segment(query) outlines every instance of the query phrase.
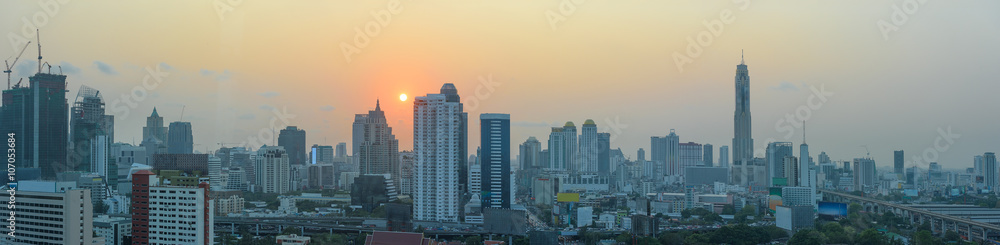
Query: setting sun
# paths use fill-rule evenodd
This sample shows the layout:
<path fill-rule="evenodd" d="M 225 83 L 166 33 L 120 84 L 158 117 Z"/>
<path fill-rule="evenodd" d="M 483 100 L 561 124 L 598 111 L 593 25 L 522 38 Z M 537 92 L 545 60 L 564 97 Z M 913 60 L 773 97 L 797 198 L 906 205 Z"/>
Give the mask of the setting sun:
<path fill-rule="evenodd" d="M 405 94 L 401 94 L 399 97 L 400 101 L 406 101 L 407 99 L 407 95 Z"/>

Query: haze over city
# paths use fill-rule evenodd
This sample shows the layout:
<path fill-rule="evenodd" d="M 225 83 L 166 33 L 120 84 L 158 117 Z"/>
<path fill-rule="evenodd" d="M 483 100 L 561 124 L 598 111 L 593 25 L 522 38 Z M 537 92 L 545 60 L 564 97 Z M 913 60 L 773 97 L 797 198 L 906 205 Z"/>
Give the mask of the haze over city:
<path fill-rule="evenodd" d="M 155 105 L 168 121 L 178 120 L 184 105 L 184 120 L 193 122 L 199 152 L 220 142 L 242 142 L 262 129 L 270 130 L 271 108 L 287 109 L 293 124 L 309 131 L 309 143 L 332 143 L 347 140 L 353 115 L 372 109 L 379 98 L 403 150 L 412 148 L 412 101 L 398 101 L 399 93 L 413 97 L 434 92 L 444 82 L 454 83 L 463 97 L 472 98 L 482 78 L 491 78 L 495 86 L 471 113 L 502 112 L 512 113 L 512 142 L 546 134 L 550 126 L 593 119 L 603 131 L 611 132 L 607 120 L 624 125 L 613 144 L 634 157 L 635 149 L 649 147 L 649 138 L 676 129 L 682 140 L 727 145 L 732 136 L 732 71 L 743 49 L 751 72 L 756 147 L 762 149 L 765 139 L 801 142 L 801 127 L 788 134 L 775 125 L 805 103 L 815 87 L 835 94 L 810 115 L 807 130 L 812 146 L 842 160 L 863 156 L 867 144 L 880 165 L 888 165 L 892 150 L 906 150 L 914 156 L 933 144 L 941 127 L 962 136 L 937 160 L 946 167 L 962 167 L 973 160 L 968 155 L 980 153 L 997 144 L 995 123 L 1000 106 L 990 93 L 1000 88 L 994 80 L 999 76 L 1000 50 L 995 44 L 1000 38 L 1000 17 L 990 14 L 997 2 L 927 2 L 885 40 L 876 22 L 891 21 L 892 3 L 861 1 L 772 3 L 763 1 L 702 3 L 678 1 L 619 3 L 583 2 L 571 15 L 551 26 L 546 12 L 559 13 L 559 2 L 463 2 L 446 4 L 418 1 L 401 1 L 399 13 L 348 63 L 340 43 L 354 44 L 355 30 L 376 19 L 369 13 L 387 9 L 385 2 L 244 2 L 229 9 L 206 2 L 96 1 L 64 4 L 40 31 L 45 60 L 63 65 L 72 95 L 84 83 L 103 91 L 109 103 L 139 85 L 146 73 L 143 68 L 161 66 L 170 75 L 140 103 L 126 112 L 116 111 L 119 140 L 141 142 L 141 123 Z M 686 54 L 687 40 L 708 29 L 701 22 L 718 20 L 720 12 L 729 10 L 735 17 L 702 53 L 680 71 L 673 53 Z M 0 9 L 0 31 L 21 35 L 25 19 L 43 9 L 27 2 Z M 38 63 L 27 57 L 15 68 L 14 79 L 32 75 Z M 5 56 L 20 50 L 12 44 Z M 470 142 L 478 142 L 478 135 L 470 135 Z"/>

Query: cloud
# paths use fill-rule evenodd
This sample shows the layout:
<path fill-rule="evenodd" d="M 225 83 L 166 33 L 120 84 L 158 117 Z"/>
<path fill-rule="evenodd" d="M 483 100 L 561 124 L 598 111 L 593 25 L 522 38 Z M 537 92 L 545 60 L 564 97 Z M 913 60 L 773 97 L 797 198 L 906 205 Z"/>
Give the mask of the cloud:
<path fill-rule="evenodd" d="M 271 111 L 275 109 L 275 108 L 269 105 L 262 105 L 258 107 L 258 108 L 262 110 Z"/>
<path fill-rule="evenodd" d="M 782 81 L 778 86 L 774 86 L 770 87 L 770 89 L 778 91 L 798 91 L 799 89 L 797 86 L 789 82 L 785 81 Z"/>
<path fill-rule="evenodd" d="M 271 98 L 276 97 L 280 95 L 280 93 L 272 91 L 267 91 L 269 92 L 259 93 L 258 95 L 268 98 Z"/>
<path fill-rule="evenodd" d="M 204 76 L 210 76 L 214 74 L 215 74 L 215 72 L 210 70 L 205 69 L 201 69 L 200 72 L 201 75 Z"/>
<path fill-rule="evenodd" d="M 13 83 L 16 83 L 20 76 L 25 78 L 34 75 L 37 71 L 37 67 L 38 63 L 34 60 L 19 60 L 13 69 L 14 74 L 11 79 Z"/>
<path fill-rule="evenodd" d="M 64 61 L 60 62 L 59 67 L 61 67 L 62 72 L 66 74 L 79 74 L 81 70 L 80 69 L 80 68 L 75 66 L 68 62 Z"/>
<path fill-rule="evenodd" d="M 103 62 L 99 61 L 94 61 L 94 64 L 99 71 L 107 75 L 117 75 L 118 73 L 112 66 Z"/>
<path fill-rule="evenodd" d="M 230 79 L 232 75 L 231 71 L 225 70 L 224 71 L 220 73 L 220 75 L 215 78 L 216 81 L 221 82 L 230 80 Z"/>
<path fill-rule="evenodd" d="M 257 117 L 253 114 L 243 114 L 238 117 L 238 119 L 243 120 L 252 120 L 256 118 Z"/>
<path fill-rule="evenodd" d="M 320 108 L 321 111 L 332 111 L 336 108 L 330 105 L 327 105 Z"/>
<path fill-rule="evenodd" d="M 168 64 L 164 62 L 162 62 L 158 64 L 164 70 L 169 71 L 173 71 L 174 69 L 173 67 Z"/>

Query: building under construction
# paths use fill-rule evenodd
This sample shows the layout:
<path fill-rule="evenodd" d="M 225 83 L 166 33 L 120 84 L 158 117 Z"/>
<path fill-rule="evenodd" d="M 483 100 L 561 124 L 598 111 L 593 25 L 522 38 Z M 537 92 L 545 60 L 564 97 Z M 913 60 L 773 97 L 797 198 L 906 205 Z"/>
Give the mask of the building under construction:
<path fill-rule="evenodd" d="M 105 115 L 105 103 L 101 94 L 98 90 L 82 85 L 75 100 L 70 119 L 70 151 L 68 155 L 68 162 L 75 171 L 95 173 L 107 177 L 112 187 L 116 186 L 117 168 L 110 156 L 110 147 L 114 140 L 114 115 Z"/>
<path fill-rule="evenodd" d="M 66 81 L 67 75 L 44 73 L 39 72 L 29 78 L 29 86 L 21 86 L 20 82 L 2 93 L 2 107 L 0 107 L 0 126 L 5 136 L 13 133 L 16 144 L 15 164 L 19 171 L 28 168 L 35 168 L 40 170 L 42 179 L 55 179 L 58 172 L 71 171 L 75 170 L 71 165 L 67 164 L 68 122 L 69 109 L 66 96 Z"/>

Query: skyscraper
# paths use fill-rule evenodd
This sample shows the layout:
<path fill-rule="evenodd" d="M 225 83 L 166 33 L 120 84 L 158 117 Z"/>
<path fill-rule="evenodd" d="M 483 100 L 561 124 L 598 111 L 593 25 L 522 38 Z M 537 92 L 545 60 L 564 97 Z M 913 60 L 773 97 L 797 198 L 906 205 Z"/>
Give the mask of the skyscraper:
<path fill-rule="evenodd" d="M 713 145 L 709 144 L 704 144 L 703 147 L 703 152 L 702 165 L 708 167 L 713 167 L 714 163 Z"/>
<path fill-rule="evenodd" d="M 753 143 L 751 127 L 750 92 L 750 81 L 747 66 L 742 59 L 741 62 L 737 67 L 735 78 L 735 102 L 734 125 L 733 152 L 733 184 L 736 184 L 745 186 L 750 184 L 754 167 L 752 166 L 753 156 Z M 755 180 L 759 182 L 762 180 Z"/>
<path fill-rule="evenodd" d="M 597 173 L 597 159 L 598 152 L 597 143 L 597 124 L 592 120 L 587 118 L 581 129 L 581 134 L 579 142 L 579 147 L 580 161 L 576 164 L 580 167 L 576 170 L 581 173 Z"/>
<path fill-rule="evenodd" d="M 785 186 L 796 186 L 791 183 L 797 183 L 799 179 L 792 179 L 792 175 L 788 173 L 788 169 L 785 164 L 785 158 L 789 156 L 793 156 L 793 144 L 790 142 L 772 142 L 767 145 L 765 159 L 767 161 L 768 177 L 767 184 L 771 187 L 776 186 L 775 179 L 783 179 L 786 181 Z M 779 183 L 776 185 L 783 185 Z"/>
<path fill-rule="evenodd" d="M 541 144 L 535 137 L 529 137 L 526 141 L 519 146 L 519 150 L 520 170 L 526 170 L 536 168 L 542 168 L 541 163 L 543 162 L 539 159 L 541 151 L 542 151 Z"/>
<path fill-rule="evenodd" d="M 288 126 L 284 129 L 280 130 L 278 137 L 278 145 L 284 147 L 289 157 L 289 163 L 292 165 L 301 165 L 306 163 L 306 133 L 305 131 L 294 126 Z"/>
<path fill-rule="evenodd" d="M 563 128 L 559 127 L 552 127 L 547 146 L 549 154 L 549 164 L 548 168 L 555 170 L 567 170 L 566 161 L 566 153 L 567 149 L 566 144 L 565 135 L 563 132 Z"/>
<path fill-rule="evenodd" d="M 105 104 L 102 96 L 98 90 L 82 85 L 75 100 L 70 120 L 71 130 L 70 152 L 68 161 L 77 171 L 92 172 L 108 178 L 109 182 L 116 182 L 117 176 L 117 168 L 110 157 L 110 147 L 114 140 L 113 136 L 114 132 L 113 115 L 105 115 Z"/>
<path fill-rule="evenodd" d="M 991 190 L 996 191 L 998 183 L 998 171 L 995 153 L 993 152 L 986 152 L 983 156 L 984 176 L 984 180 L 987 187 Z"/>
<path fill-rule="evenodd" d="M 291 190 L 291 170 L 289 162 L 289 158 L 284 148 L 280 146 L 262 146 L 257 152 L 254 166 L 255 172 L 255 179 L 257 187 L 262 193 L 275 193 L 282 194 Z"/>
<path fill-rule="evenodd" d="M 581 162 L 579 158 L 578 138 L 577 129 L 575 125 L 571 121 L 567 121 L 562 130 L 565 150 L 564 151 L 565 156 L 564 157 L 566 164 L 566 168 L 571 172 L 576 172 L 580 171 L 579 163 Z"/>
<path fill-rule="evenodd" d="M 355 137 L 362 137 L 353 139 L 358 150 L 353 157 L 358 161 L 359 174 L 363 175 L 374 174 L 390 174 L 395 186 L 399 186 L 399 168 L 398 141 L 392 131 L 392 128 L 388 126 L 384 111 L 381 110 L 379 101 L 377 100 L 375 110 L 369 111 L 368 114 L 357 114 L 355 118 L 354 129 Z"/>
<path fill-rule="evenodd" d="M 192 126 L 190 122 L 182 122 L 178 121 L 169 123 L 168 138 L 167 142 L 168 146 L 167 153 L 174 154 L 189 154 L 193 153 L 193 139 Z"/>
<path fill-rule="evenodd" d="M 154 106 L 151 116 L 147 117 L 146 124 L 143 128 L 143 140 L 150 138 L 154 138 L 160 141 L 165 144 L 167 139 L 167 133 L 168 129 L 163 126 L 163 118 L 159 116 L 155 107 Z"/>
<path fill-rule="evenodd" d="M 793 154 L 789 154 L 780 159 L 777 160 L 782 162 L 783 172 L 784 176 L 788 181 L 786 186 L 801 186 L 803 182 L 800 182 L 802 173 L 798 171 L 801 171 L 800 163 L 797 158 L 792 155 Z"/>
<path fill-rule="evenodd" d="M 332 146 L 323 146 L 315 144 L 310 148 L 310 158 L 308 162 L 311 164 L 333 164 L 335 156 L 334 155 L 334 150 Z"/>
<path fill-rule="evenodd" d="M 441 90 L 442 94 L 432 94 L 416 97 L 414 101 L 414 140 L 413 147 L 416 161 L 414 166 L 416 183 L 414 194 L 414 204 L 413 215 L 415 220 L 428 221 L 458 222 L 462 218 L 460 206 L 462 199 L 461 194 L 465 192 L 462 181 L 466 172 L 461 170 L 466 163 L 467 139 L 466 129 L 467 123 L 467 115 L 464 111 L 456 89 L 453 84 L 445 83 Z"/>
<path fill-rule="evenodd" d="M 688 142 L 678 144 L 680 153 L 679 157 L 681 169 L 679 174 L 684 175 L 684 168 L 691 167 L 696 167 L 702 163 L 703 155 L 703 149 L 702 145 L 694 142 Z"/>
<path fill-rule="evenodd" d="M 866 187 L 870 187 L 874 185 L 877 179 L 875 161 L 871 158 L 855 158 L 853 162 L 854 168 L 853 166 L 854 172 L 855 190 L 859 190 L 864 191 Z"/>
<path fill-rule="evenodd" d="M 653 169 L 654 175 L 662 176 L 667 173 L 667 143 L 668 141 L 666 137 L 662 137 L 652 136 L 650 146 L 650 161 L 657 165 L 656 169 Z"/>
<path fill-rule="evenodd" d="M 343 158 L 347 156 L 346 153 L 346 142 L 341 142 L 337 144 L 336 147 L 335 157 L 339 158 Z"/>
<path fill-rule="evenodd" d="M 611 161 L 610 137 L 610 133 L 598 133 L 597 135 L 598 141 L 597 148 L 597 171 L 599 175 L 606 176 L 610 176 L 615 166 Z"/>
<path fill-rule="evenodd" d="M 19 163 L 19 168 L 40 168 L 42 179 L 56 179 L 56 173 L 76 170 L 67 163 L 68 144 L 69 140 L 68 133 L 69 126 L 68 121 L 69 109 L 66 96 L 66 76 L 39 72 L 29 78 L 29 87 L 15 86 L 8 90 L 3 91 L 2 99 L 3 105 L 0 117 L 0 124 L 4 127 L 3 134 L 13 133 L 18 146 L 15 162 Z"/>
<path fill-rule="evenodd" d="M 671 129 L 669 134 L 666 137 L 666 166 L 665 164 L 666 171 L 665 175 L 672 176 L 676 176 L 683 175 L 683 169 L 684 165 L 681 161 L 681 154 L 679 136 L 675 134 L 674 129 Z"/>
<path fill-rule="evenodd" d="M 719 166 L 722 167 L 729 167 L 729 147 L 727 146 L 721 146 L 719 149 Z"/>
<path fill-rule="evenodd" d="M 901 176 L 903 175 L 904 165 L 905 158 L 903 150 L 896 150 L 898 151 L 894 151 L 894 173 Z"/>
<path fill-rule="evenodd" d="M 512 187 L 510 171 L 511 167 L 510 162 L 510 114 L 501 114 L 485 113 L 480 115 L 481 131 L 481 155 L 479 156 L 481 164 L 481 199 L 482 203 L 481 207 L 485 209 L 486 207 L 509 209 L 512 203 L 511 195 Z"/>

